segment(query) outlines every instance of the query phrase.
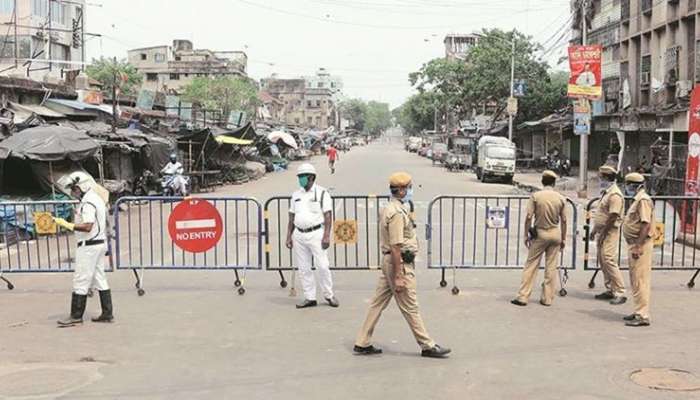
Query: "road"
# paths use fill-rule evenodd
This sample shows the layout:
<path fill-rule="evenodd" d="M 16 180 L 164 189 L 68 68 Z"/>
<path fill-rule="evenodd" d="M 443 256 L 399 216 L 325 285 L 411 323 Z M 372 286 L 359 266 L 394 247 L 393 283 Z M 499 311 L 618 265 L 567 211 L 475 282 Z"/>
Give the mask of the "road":
<path fill-rule="evenodd" d="M 113 288 L 117 322 L 109 326 L 87 323 L 76 329 L 55 329 L 55 320 L 69 311 L 70 274 L 32 274 L 11 276 L 17 289 L 0 293 L 0 399 L 222 399 L 514 399 L 695 399 L 699 393 L 655 391 L 637 385 L 628 378 L 637 368 L 671 367 L 700 374 L 697 335 L 700 323 L 695 316 L 700 306 L 700 293 L 683 288 L 687 273 L 654 272 L 653 326 L 647 329 L 624 328 L 620 317 L 631 312 L 630 304 L 615 308 L 591 298 L 598 290 L 587 289 L 589 272 L 572 271 L 568 297 L 556 299 L 553 308 L 540 307 L 534 297 L 530 306 L 518 309 L 510 304 L 521 278 L 518 270 L 459 271 L 456 279 L 462 293 L 455 297 L 439 285 L 440 271 L 425 269 L 427 253 L 422 252 L 418 271 L 419 299 L 428 329 L 438 342 L 454 349 L 448 360 L 423 359 L 394 303 L 389 306 L 375 333 L 376 343 L 386 350 L 382 356 L 370 358 L 352 356 L 351 348 L 375 286 L 377 271 L 337 271 L 334 276 L 340 308 L 321 307 L 299 311 L 274 272 L 254 271 L 247 274 L 245 297 L 236 294 L 231 271 L 146 271 L 146 296 L 136 296 L 130 271 L 118 271 L 109 275 Z M 428 203 L 435 196 L 448 194 L 517 195 L 512 186 L 479 183 L 471 173 L 448 173 L 395 144 L 380 143 L 342 153 L 336 175 L 330 175 L 322 157 L 312 160 L 319 171 L 319 183 L 332 190 L 333 195 L 387 194 L 387 178 L 392 171 L 405 170 L 414 175 L 418 217 L 422 239 Z M 254 196 L 260 200 L 291 193 L 297 186 L 293 170 L 272 174 L 257 182 L 223 188 L 214 195 Z M 99 303 L 95 297 L 89 301 L 87 317 L 98 314 Z M 502 243 L 488 250 L 489 258 L 504 252 Z"/>

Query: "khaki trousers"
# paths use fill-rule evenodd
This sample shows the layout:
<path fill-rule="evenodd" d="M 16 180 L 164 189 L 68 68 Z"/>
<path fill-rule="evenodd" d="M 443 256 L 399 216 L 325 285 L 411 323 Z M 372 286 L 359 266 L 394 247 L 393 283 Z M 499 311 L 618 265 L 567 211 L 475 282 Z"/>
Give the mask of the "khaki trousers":
<path fill-rule="evenodd" d="M 522 280 L 517 299 L 522 302 L 527 303 L 531 294 L 533 285 L 542 256 L 545 255 L 545 264 L 544 281 L 542 285 L 542 289 L 541 302 L 547 305 L 551 305 L 553 301 L 556 289 L 557 277 L 557 271 L 560 253 L 561 234 L 559 228 L 554 228 L 546 230 L 538 229 L 538 237 L 531 244 L 528 253 L 528 257 L 523 271 Z"/>
<path fill-rule="evenodd" d="M 642 247 L 642 254 L 637 260 L 633 259 L 630 251 L 632 245 L 628 245 L 629 270 L 633 296 L 635 304 L 635 313 L 644 318 L 650 318 L 649 307 L 651 291 L 651 267 L 654 247 L 653 240 L 648 239 Z"/>
<path fill-rule="evenodd" d="M 617 228 L 613 228 L 613 230 L 607 234 L 603 240 L 598 240 L 598 262 L 601 270 L 604 276 L 605 286 L 614 296 L 622 296 L 625 292 L 624 280 L 617 261 L 618 256 L 617 252 L 620 233 Z"/>
<path fill-rule="evenodd" d="M 383 311 L 388 305 L 393 296 L 399 308 L 407 322 L 417 342 L 423 350 L 433 348 L 435 343 L 430 337 L 420 316 L 416 293 L 416 279 L 413 265 L 404 265 L 404 272 L 406 287 L 401 293 L 395 293 L 393 289 L 394 279 L 390 255 L 384 255 L 382 263 L 382 274 L 379 279 L 375 294 L 370 304 L 367 316 L 358 334 L 355 345 L 362 347 L 370 346 L 373 333 Z"/>

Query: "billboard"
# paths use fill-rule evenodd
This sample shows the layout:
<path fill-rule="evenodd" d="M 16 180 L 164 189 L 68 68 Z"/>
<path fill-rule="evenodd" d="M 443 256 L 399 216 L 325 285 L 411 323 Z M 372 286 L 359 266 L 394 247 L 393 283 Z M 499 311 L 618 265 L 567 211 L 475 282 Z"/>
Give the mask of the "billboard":
<path fill-rule="evenodd" d="M 591 45 L 589 46 L 570 46 L 568 50 L 570 67 L 570 77 L 568 85 L 568 96 L 574 98 L 584 98 L 594 100 L 602 98 L 602 78 L 601 69 L 602 45 Z"/>
<path fill-rule="evenodd" d="M 685 186 L 685 196 L 697 197 L 700 193 L 698 175 L 700 164 L 700 87 L 696 86 L 693 90 L 691 96 L 691 103 L 688 111 L 689 115 L 688 144 L 688 153 L 686 169 Z M 696 227 L 698 204 L 694 201 L 692 202 L 684 202 L 682 209 L 682 221 L 683 231 L 688 234 L 694 234 Z"/>

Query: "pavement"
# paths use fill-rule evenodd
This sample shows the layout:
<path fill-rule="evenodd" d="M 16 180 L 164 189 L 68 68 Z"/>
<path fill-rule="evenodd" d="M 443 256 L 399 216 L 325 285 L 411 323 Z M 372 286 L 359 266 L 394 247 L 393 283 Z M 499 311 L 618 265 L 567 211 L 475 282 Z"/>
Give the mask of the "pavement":
<path fill-rule="evenodd" d="M 245 296 L 237 295 L 231 271 L 147 271 L 147 294 L 136 296 L 130 271 L 119 271 L 108 275 L 114 291 L 116 322 L 108 325 L 88 323 L 73 329 L 57 329 L 54 321 L 68 312 L 71 274 L 36 274 L 10 275 L 17 289 L 0 293 L 0 399 L 363 399 L 699 399 L 700 391 L 679 392 L 649 388 L 634 382 L 630 377 L 642 368 L 667 367 L 700 376 L 698 344 L 700 293 L 684 287 L 690 273 L 661 271 L 653 273 L 652 326 L 648 328 L 626 328 L 621 317 L 632 312 L 632 304 L 614 307 L 592 298 L 601 289 L 588 289 L 589 272 L 574 270 L 567 287 L 569 294 L 549 307 L 539 306 L 537 285 L 529 306 L 521 308 L 510 305 L 521 278 L 518 270 L 457 271 L 455 284 L 461 289 L 460 295 L 451 295 L 452 274 L 447 288 L 439 288 L 440 271 L 426 270 L 424 253 L 417 268 L 420 307 L 429 331 L 439 344 L 451 347 L 454 353 L 446 360 L 423 359 L 396 305 L 389 305 L 375 333 L 375 343 L 386 350 L 380 357 L 353 356 L 353 342 L 374 291 L 378 271 L 335 271 L 336 293 L 342 305 L 337 310 L 324 305 L 313 309 L 296 310 L 288 289 L 281 289 L 277 273 L 258 271 L 248 273 Z M 337 173 L 331 176 L 322 157 L 311 160 L 320 169 L 319 182 L 338 193 L 385 193 L 387 175 L 398 169 L 414 174 L 417 201 L 422 205 L 438 194 L 483 194 L 506 195 L 522 193 L 512 186 L 480 183 L 471 173 L 449 173 L 417 155 L 405 153 L 398 144 L 377 143 L 341 154 Z M 245 185 L 222 188 L 217 194 L 254 196 L 263 199 L 293 191 L 296 185 L 293 171 L 286 171 Z M 99 301 L 91 298 L 86 318 L 99 313 Z M 419 208 L 418 219 L 425 222 L 425 208 Z"/>

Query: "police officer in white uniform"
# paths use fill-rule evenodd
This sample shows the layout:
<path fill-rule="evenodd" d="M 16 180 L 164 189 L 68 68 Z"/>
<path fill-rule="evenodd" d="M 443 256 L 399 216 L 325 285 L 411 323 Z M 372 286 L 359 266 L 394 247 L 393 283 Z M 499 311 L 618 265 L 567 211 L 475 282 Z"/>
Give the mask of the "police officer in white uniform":
<path fill-rule="evenodd" d="M 107 228 L 106 224 L 107 212 L 107 207 L 103 199 L 94 188 L 94 183 L 85 173 L 74 173 L 69 176 L 70 182 L 69 186 L 72 196 L 80 200 L 76 216 L 76 223 L 71 223 L 61 218 L 54 218 L 58 225 L 70 231 L 75 231 L 75 237 L 77 244 L 70 317 L 58 321 L 59 327 L 69 327 L 82 324 L 87 298 L 88 290 L 92 287 L 99 291 L 102 310 L 101 316 L 92 319 L 93 322 L 113 322 L 113 310 L 110 290 L 105 273 L 105 257 L 107 250 Z"/>
<path fill-rule="evenodd" d="M 294 266 L 299 269 L 304 295 L 304 301 L 297 305 L 297 309 L 317 306 L 316 293 L 316 286 L 312 264 L 312 259 L 317 270 L 322 292 L 327 303 L 332 307 L 338 307 L 340 302 L 334 297 L 332 279 L 327 251 L 330 245 L 330 237 L 332 218 L 332 199 L 327 190 L 316 184 L 316 170 L 311 164 L 305 163 L 298 168 L 297 175 L 299 181 L 300 189 L 292 194 L 286 244 L 288 248 L 292 249 Z"/>

